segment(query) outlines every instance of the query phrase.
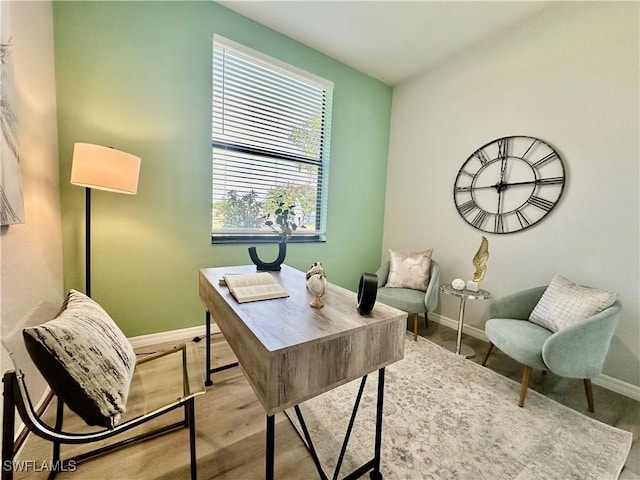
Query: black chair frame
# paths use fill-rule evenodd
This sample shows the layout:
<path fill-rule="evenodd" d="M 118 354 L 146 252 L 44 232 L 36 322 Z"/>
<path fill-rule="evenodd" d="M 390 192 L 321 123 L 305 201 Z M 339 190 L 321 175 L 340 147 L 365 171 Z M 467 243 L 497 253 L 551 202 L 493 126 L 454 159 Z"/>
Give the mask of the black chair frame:
<path fill-rule="evenodd" d="M 44 422 L 34 408 L 27 390 L 24 373 L 18 369 L 4 372 L 3 381 L 2 480 L 12 480 L 15 467 L 15 456 L 22 441 L 14 439 L 17 411 L 27 431 L 53 443 L 53 450 L 50 474 L 48 478 L 53 479 L 60 471 L 66 471 L 85 461 L 126 446 L 186 427 L 189 429 L 190 458 L 190 473 L 193 480 L 197 477 L 196 465 L 195 396 L 204 392 L 204 386 L 202 382 L 194 388 L 187 367 L 188 348 L 190 343 L 176 348 L 148 356 L 138 360 L 137 364 L 146 363 L 182 349 L 183 367 L 183 380 L 184 396 L 166 405 L 117 425 L 113 428 L 84 433 L 65 432 L 61 430 L 64 404 L 58 397 L 54 428 Z M 184 420 L 155 429 L 149 432 L 121 440 L 61 461 L 60 454 L 61 444 L 89 444 L 114 437 L 154 419 L 179 408 L 184 408 Z"/>

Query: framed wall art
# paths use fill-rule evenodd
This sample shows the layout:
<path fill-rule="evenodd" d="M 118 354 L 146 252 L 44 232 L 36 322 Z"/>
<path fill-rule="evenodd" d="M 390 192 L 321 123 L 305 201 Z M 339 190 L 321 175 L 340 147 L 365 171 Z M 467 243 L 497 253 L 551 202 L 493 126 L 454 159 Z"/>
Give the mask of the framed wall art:
<path fill-rule="evenodd" d="M 1 107 L 0 120 L 1 124 L 0 149 L 0 225 L 10 225 L 24 222 L 24 202 L 22 190 L 17 134 L 17 127 L 15 93 L 15 84 L 13 68 L 12 45 L 10 14 L 10 2 L 0 2 L 0 36 L 1 48 L 0 53 L 1 65 L 0 79 Z"/>

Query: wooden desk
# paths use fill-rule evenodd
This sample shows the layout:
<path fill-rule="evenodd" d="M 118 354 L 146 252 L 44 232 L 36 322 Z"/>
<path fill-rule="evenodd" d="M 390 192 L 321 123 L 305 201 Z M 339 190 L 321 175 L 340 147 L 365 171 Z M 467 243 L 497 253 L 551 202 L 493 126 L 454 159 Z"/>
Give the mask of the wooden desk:
<path fill-rule="evenodd" d="M 361 317 L 356 308 L 356 294 L 330 283 L 323 299 L 326 307 L 316 310 L 308 305 L 314 298 L 306 289 L 304 273 L 283 264 L 281 272 L 270 272 L 291 296 L 286 298 L 238 304 L 226 287 L 218 284 L 224 274 L 255 273 L 255 265 L 210 268 L 200 270 L 199 295 L 207 311 L 207 324 L 212 316 L 238 359 L 239 364 L 267 413 L 267 478 L 273 477 L 273 459 L 269 459 L 269 448 L 273 449 L 273 415 L 338 386 L 378 370 L 380 378 L 378 405 L 381 417 L 384 367 L 403 358 L 406 323 L 406 313 L 377 302 L 371 313 Z M 372 469 L 379 474 L 379 431 L 377 431 L 377 459 Z M 208 352 L 206 370 L 210 381 L 210 352 Z"/>

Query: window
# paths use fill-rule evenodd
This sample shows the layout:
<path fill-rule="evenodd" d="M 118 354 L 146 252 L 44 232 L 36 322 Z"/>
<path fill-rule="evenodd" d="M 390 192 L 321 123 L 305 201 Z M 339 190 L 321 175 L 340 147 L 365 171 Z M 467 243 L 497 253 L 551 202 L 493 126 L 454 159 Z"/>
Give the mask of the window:
<path fill-rule="evenodd" d="M 280 200 L 293 208 L 298 227 L 290 241 L 322 241 L 325 235 L 332 97 L 332 83 L 216 35 L 213 42 L 212 162 L 213 166 L 212 189 L 212 242 L 274 241 L 278 234 L 264 224 L 264 216 L 275 211 Z"/>

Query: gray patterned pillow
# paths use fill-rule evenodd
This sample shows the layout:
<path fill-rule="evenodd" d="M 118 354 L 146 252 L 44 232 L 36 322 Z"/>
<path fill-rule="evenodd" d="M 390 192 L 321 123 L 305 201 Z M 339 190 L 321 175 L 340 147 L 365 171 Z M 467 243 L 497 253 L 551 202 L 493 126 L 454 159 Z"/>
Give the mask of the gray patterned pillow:
<path fill-rule="evenodd" d="M 55 393 L 88 424 L 114 428 L 124 411 L 136 360 L 134 350 L 126 337 L 102 307 L 85 295 L 71 289 L 57 318 L 38 326 L 23 329 L 23 337 L 30 356 Z"/>
<path fill-rule="evenodd" d="M 557 274 L 553 279 L 530 315 L 529 321 L 554 332 L 564 329 L 580 321 L 590 317 L 608 308 L 616 301 L 617 293 L 581 286 Z"/>
<path fill-rule="evenodd" d="M 390 257 L 390 270 L 385 287 L 396 288 L 405 288 L 426 291 L 430 280 L 430 266 L 432 253 L 432 249 L 418 252 L 397 252 L 389 249 Z"/>

